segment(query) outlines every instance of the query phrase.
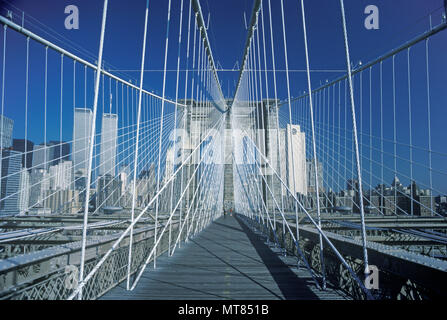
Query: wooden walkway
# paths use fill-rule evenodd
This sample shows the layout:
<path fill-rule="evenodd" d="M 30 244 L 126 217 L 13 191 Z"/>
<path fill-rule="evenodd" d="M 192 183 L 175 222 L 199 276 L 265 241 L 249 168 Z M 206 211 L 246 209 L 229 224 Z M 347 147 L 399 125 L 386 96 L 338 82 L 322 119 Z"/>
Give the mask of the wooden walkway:
<path fill-rule="evenodd" d="M 252 232 L 244 223 L 234 216 L 227 216 L 216 221 L 199 235 L 177 249 L 174 256 L 169 257 L 165 254 L 157 259 L 157 269 L 148 266 L 135 289 L 131 291 L 125 290 L 125 281 L 104 295 L 101 299 L 129 299 L 144 300 L 148 299 L 179 300 L 216 299 L 266 299 L 270 300 L 283 299 L 303 299 L 307 300 L 324 299 L 345 299 L 342 295 L 332 290 L 321 291 L 316 288 L 313 280 L 306 269 L 296 269 L 296 260 L 291 257 L 284 258 L 267 245 L 261 236 Z"/>

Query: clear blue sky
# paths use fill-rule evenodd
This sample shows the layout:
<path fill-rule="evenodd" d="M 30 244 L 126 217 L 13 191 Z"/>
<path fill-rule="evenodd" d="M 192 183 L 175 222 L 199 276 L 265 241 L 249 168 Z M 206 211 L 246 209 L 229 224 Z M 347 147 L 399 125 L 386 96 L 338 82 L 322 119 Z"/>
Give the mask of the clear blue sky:
<path fill-rule="evenodd" d="M 345 0 L 351 49 L 352 61 L 366 61 L 379 55 L 428 28 L 427 14 L 442 6 L 443 0 L 395 0 L 391 1 L 379 0 L 370 1 L 362 0 Z M 97 0 L 8 0 L 5 6 L 11 3 L 81 47 L 96 55 L 98 50 L 98 43 L 103 1 Z M 120 69 L 139 69 L 143 31 L 145 0 L 124 1 L 120 0 L 110 0 L 109 11 L 104 53 L 105 60 Z M 249 21 L 251 13 L 252 0 L 201 0 L 205 20 L 210 12 L 210 25 L 209 36 L 216 60 L 225 68 L 232 68 L 241 57 L 246 38 L 244 23 L 244 11 Z M 319 1 L 305 1 L 307 16 L 312 69 L 343 69 L 345 65 L 340 17 L 339 1 L 321 0 Z M 147 69 L 163 69 L 163 52 L 168 1 L 150 0 L 150 7 Z M 286 24 L 289 54 L 295 58 L 288 62 L 291 69 L 301 69 L 305 67 L 302 44 L 301 14 L 298 0 L 285 0 Z M 366 15 L 362 12 L 367 4 L 376 4 L 380 11 L 380 30 L 367 30 L 362 26 Z M 80 30 L 65 30 L 64 25 L 64 7 L 70 4 L 78 5 L 80 13 Z M 275 39 L 279 53 L 283 49 L 278 0 L 272 0 Z M 172 0 L 172 15 L 171 34 L 177 34 L 180 5 L 180 0 Z M 160 93 L 162 73 L 158 73 L 146 78 L 147 86 Z M 237 79 L 237 72 L 229 75 L 221 75 L 225 95 L 230 82 L 230 95 L 234 94 L 232 88 Z M 172 37 L 168 66 L 175 70 L 176 62 L 176 37 Z M 334 75 L 326 74 L 314 78 L 317 85 L 321 79 L 334 77 Z M 278 68 L 282 68 L 284 64 L 283 59 L 277 59 Z M 439 23 L 439 10 L 434 17 L 434 24 Z M 136 79 L 139 75 L 135 72 L 129 74 Z M 33 30 L 40 31 L 32 25 L 28 25 Z M 186 9 L 189 1 L 185 1 Z"/>
<path fill-rule="evenodd" d="M 443 0 L 345 0 L 352 62 L 356 64 L 360 61 L 366 62 L 392 49 L 429 28 L 429 14 L 434 11 L 433 24 L 439 24 Z M 74 49 L 72 45 L 97 55 L 103 0 L 9 0 L 0 5 L 6 8 L 12 4 L 26 13 L 26 27 L 43 36 L 93 62 L 92 58 Z M 140 66 L 144 19 L 145 0 L 110 0 L 104 51 L 104 60 L 118 69 L 137 70 Z M 209 37 L 216 61 L 225 69 L 232 69 L 236 62 L 240 64 L 247 33 L 244 24 L 244 11 L 249 21 L 253 4 L 251 0 L 200 0 L 205 19 L 210 15 Z M 312 69 L 325 69 L 338 70 L 346 68 L 340 14 L 339 1 L 332 0 L 306 1 L 307 26 Z M 444 56 L 447 48 L 446 31 L 436 36 L 431 43 L 431 57 L 432 107 L 433 149 L 447 153 L 445 139 L 446 99 L 445 88 L 447 69 Z M 7 57 L 7 91 L 5 115 L 15 119 L 14 137 L 23 137 L 24 127 L 23 117 L 25 60 L 25 40 L 23 36 L 8 32 L 8 48 L 19 48 L 13 52 L 9 49 Z M 146 69 L 162 70 L 166 28 L 167 1 L 150 0 L 148 47 Z M 305 69 L 301 15 L 298 0 L 285 0 L 286 22 L 290 69 Z M 43 106 L 42 86 L 42 68 L 44 51 L 41 45 L 31 43 L 30 82 L 34 87 L 30 88 L 30 122 L 42 123 L 39 114 Z M 177 46 L 180 0 L 172 0 L 172 17 L 168 69 L 175 69 L 177 61 Z M 272 0 L 277 70 L 284 68 L 281 21 L 278 0 Z M 49 102 L 57 110 L 59 103 L 59 88 L 60 57 L 52 52 L 50 67 L 49 81 L 53 94 L 49 96 Z M 80 30 L 66 30 L 64 26 L 64 7 L 71 4 L 77 5 L 80 12 Z M 380 30 L 368 30 L 364 28 L 364 8 L 372 3 L 380 9 Z M 225 95 L 232 97 L 239 72 L 221 72 L 219 75 Z M 145 78 L 144 87 L 160 94 L 162 90 L 162 72 L 148 72 Z M 291 73 L 292 96 L 297 96 L 306 89 L 305 73 Z M 417 89 L 414 94 L 415 116 L 425 117 L 425 98 L 421 84 L 421 95 Z M 423 47 L 414 50 L 415 72 L 420 68 L 421 76 L 415 78 L 415 85 L 423 79 Z M 341 73 L 312 73 L 312 80 L 314 88 L 325 80 L 337 78 Z M 42 127 L 29 125 L 28 137 L 36 143 L 42 142 Z M 64 140 L 71 140 L 70 121 L 72 106 L 68 106 L 64 119 Z M 168 73 L 166 95 L 174 99 L 176 74 Z M 284 73 L 278 73 L 278 92 L 281 99 L 287 98 Z M 31 17 L 37 19 L 66 39 L 60 40 L 49 35 L 47 27 L 43 29 Z M 421 124 L 421 137 L 415 136 L 415 143 L 426 144 L 426 126 Z M 67 79 L 63 96 L 70 97 L 72 89 Z M 130 70 L 125 77 L 136 80 L 139 74 Z M 49 139 L 59 139 L 58 126 L 56 132 L 49 132 Z M 403 75 L 406 70 L 402 59 L 397 75 Z M 438 184 L 445 192 L 447 188 L 445 176 Z M 390 93 L 385 91 L 386 108 L 390 107 Z M 442 164 L 446 159 L 441 157 L 437 160 L 439 169 L 445 171 Z M 183 46 L 186 42 L 186 29 L 184 29 Z M 185 0 L 185 12 L 190 2 Z M 66 63 L 65 68 L 70 69 L 73 65 Z M 54 122 L 60 116 L 55 111 Z M 77 95 L 77 100 L 82 100 L 82 94 Z M 403 111 L 407 104 L 401 101 Z M 407 141 L 404 134 L 401 141 Z M 266 9 L 264 19 L 268 18 Z M 269 49 L 266 57 L 270 59 Z M 182 56 L 182 68 L 185 62 Z"/>

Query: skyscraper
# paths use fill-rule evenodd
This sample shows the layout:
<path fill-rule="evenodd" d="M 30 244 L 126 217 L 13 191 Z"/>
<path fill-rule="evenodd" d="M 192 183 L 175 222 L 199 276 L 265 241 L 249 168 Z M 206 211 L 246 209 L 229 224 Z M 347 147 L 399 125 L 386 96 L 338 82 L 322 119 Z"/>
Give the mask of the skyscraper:
<path fill-rule="evenodd" d="M 33 170 L 30 176 L 30 183 L 29 206 L 30 208 L 35 207 L 42 207 L 44 202 L 46 192 L 49 188 L 49 175 L 46 169 L 34 169 Z"/>
<path fill-rule="evenodd" d="M 69 190 L 73 180 L 72 161 L 63 161 L 49 168 L 50 182 L 49 188 L 52 190 Z"/>
<path fill-rule="evenodd" d="M 12 145 L 12 138 L 13 126 L 14 122 L 13 120 L 2 115 L 0 115 L 0 149 L 3 148 L 3 149 L 10 148 Z"/>
<path fill-rule="evenodd" d="M 41 145 L 34 146 L 33 152 L 32 163 L 32 169 L 35 170 L 41 169 L 48 170 L 50 161 L 51 161 L 51 148 L 44 144 L 39 144 Z"/>
<path fill-rule="evenodd" d="M 75 190 L 46 190 L 45 195 L 43 203 L 44 207 L 50 209 L 51 213 L 64 214 L 73 214 L 78 212 L 82 207 L 82 206 L 79 200 L 79 191 Z"/>
<path fill-rule="evenodd" d="M 51 161 L 49 165 L 51 166 L 56 165 L 63 161 L 68 161 L 70 157 L 70 146 L 67 142 L 59 141 L 50 141 L 47 145 L 49 146 L 50 150 L 49 152 Z"/>
<path fill-rule="evenodd" d="M 115 207 L 120 205 L 119 201 L 121 194 L 121 181 L 117 178 L 116 178 L 111 175 L 107 174 L 102 176 L 98 179 L 97 188 L 97 195 L 96 199 L 97 201 L 96 206 L 102 213 L 106 207 Z"/>
<path fill-rule="evenodd" d="M 118 116 L 115 114 L 107 113 L 103 114 L 101 135 L 100 162 L 99 174 L 102 175 L 109 174 L 107 175 L 115 176 L 116 154 L 117 138 L 118 124 Z"/>
<path fill-rule="evenodd" d="M 73 140 L 73 157 L 72 155 L 74 169 L 75 173 L 83 168 L 85 172 L 87 171 L 89 154 L 89 142 L 91 134 L 92 116 L 92 112 L 90 109 L 82 108 L 75 108 L 74 113 Z"/>
<path fill-rule="evenodd" d="M 130 170 L 128 166 L 122 166 L 119 171 L 118 176 L 119 180 L 121 183 L 121 195 L 124 195 L 126 191 L 128 183 L 130 172 Z"/>
<path fill-rule="evenodd" d="M 22 163 L 22 153 L 11 150 L 2 150 L 2 156 L 1 163 L 2 169 L 1 173 L 0 206 L 0 215 L 11 215 L 20 213 L 19 209 L 20 201 L 20 191 Z"/>
<path fill-rule="evenodd" d="M 165 181 L 169 179 L 174 172 L 174 164 L 173 159 L 176 146 L 175 145 L 171 145 L 166 152 L 165 172 L 164 178 L 163 178 Z M 176 160 L 175 158 L 174 161 Z"/>
<path fill-rule="evenodd" d="M 68 143 L 64 142 L 55 141 L 51 141 L 48 143 L 43 143 L 39 145 L 34 146 L 34 150 L 31 146 L 32 154 L 31 152 L 32 169 L 43 169 L 48 170 L 50 166 L 56 165 L 62 161 L 68 161 L 70 156 L 70 147 Z M 18 140 L 14 139 L 14 145 L 17 146 L 17 151 L 21 151 L 24 152 L 24 140 Z M 27 151 L 31 150 L 27 146 Z M 27 161 L 30 162 L 30 161 L 27 156 Z M 30 142 L 28 142 L 28 146 L 30 146 Z M 28 152 L 28 157 L 30 154 Z"/>
<path fill-rule="evenodd" d="M 286 133 L 287 147 L 287 172 L 288 184 L 290 189 L 294 194 L 299 193 L 303 195 L 307 195 L 306 159 L 305 132 L 301 132 L 299 125 L 292 125 L 288 124 Z"/>
<path fill-rule="evenodd" d="M 15 151 L 8 150 L 12 145 L 12 134 L 14 121 L 13 120 L 2 115 L 0 115 L 0 215 L 7 215 L 17 213 L 17 204 L 19 183 L 20 181 L 19 172 L 21 168 L 21 154 Z M 16 202 L 15 207 L 14 206 L 14 201 Z"/>
<path fill-rule="evenodd" d="M 308 191 L 314 193 L 316 192 L 315 181 L 315 167 L 314 160 L 312 159 L 308 159 L 306 163 L 307 165 L 307 170 L 306 168 L 307 175 L 308 187 Z M 318 172 L 318 177 L 319 191 L 322 192 L 324 191 L 323 178 L 323 167 L 322 163 L 317 160 Z"/>
<path fill-rule="evenodd" d="M 30 175 L 27 169 L 26 168 L 22 168 L 20 172 L 19 194 L 18 206 L 18 210 L 20 214 L 24 214 L 28 209 L 29 202 L 30 188 Z"/>
<path fill-rule="evenodd" d="M 18 151 L 23 153 L 22 158 L 22 167 L 26 167 L 29 171 L 32 167 L 33 153 L 34 143 L 31 141 L 23 139 L 13 139 L 13 150 Z M 26 156 L 25 154 L 26 151 Z M 26 163 L 25 161 L 26 158 Z"/>

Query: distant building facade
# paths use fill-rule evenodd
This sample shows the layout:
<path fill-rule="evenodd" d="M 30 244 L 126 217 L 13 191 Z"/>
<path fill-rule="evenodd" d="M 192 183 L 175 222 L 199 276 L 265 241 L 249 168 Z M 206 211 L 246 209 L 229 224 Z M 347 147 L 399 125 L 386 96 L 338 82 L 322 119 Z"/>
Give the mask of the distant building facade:
<path fill-rule="evenodd" d="M 26 168 L 31 171 L 32 166 L 34 143 L 31 141 L 23 139 L 13 139 L 13 144 L 12 149 L 15 151 L 21 152 L 23 153 L 22 158 L 22 167 Z"/>
<path fill-rule="evenodd" d="M 48 170 L 50 162 L 51 162 L 51 148 L 49 147 L 45 144 L 42 144 L 34 146 L 32 162 L 32 166 L 33 170 L 37 170 L 41 169 Z"/>
<path fill-rule="evenodd" d="M 308 188 L 306 172 L 306 150 L 305 133 L 301 132 L 300 125 L 292 125 L 288 124 L 287 127 L 286 141 L 287 151 L 287 174 L 289 189 L 295 194 L 299 193 L 300 194 L 306 196 L 308 191 Z"/>
<path fill-rule="evenodd" d="M 118 178 L 111 175 L 104 175 L 99 177 L 97 184 L 97 196 L 96 201 L 97 199 L 96 208 L 101 212 L 103 212 L 105 208 L 110 207 L 115 207 L 119 206 L 120 202 L 119 202 L 121 194 L 121 182 Z"/>
<path fill-rule="evenodd" d="M 1 168 L 0 203 L 0 215 L 15 215 L 20 213 L 20 191 L 21 185 L 22 157 L 22 153 L 7 149 L 9 150 L 2 150 Z"/>
<path fill-rule="evenodd" d="M 43 203 L 44 207 L 48 209 L 53 213 L 60 214 L 73 214 L 78 213 L 82 206 L 79 200 L 79 191 L 75 190 L 64 190 L 61 189 L 57 190 L 49 190 L 45 191 L 45 195 Z"/>
<path fill-rule="evenodd" d="M 108 113 L 103 115 L 102 122 L 100 156 L 100 161 L 99 174 L 104 175 L 108 174 L 114 176 L 116 175 L 116 150 L 117 146 L 118 124 L 118 118 L 117 114 Z"/>
<path fill-rule="evenodd" d="M 31 172 L 30 177 L 30 184 L 29 207 L 31 208 L 42 208 L 44 204 L 45 194 L 48 189 L 49 191 L 50 178 L 47 170 L 40 168 L 42 169 L 35 169 Z"/>
<path fill-rule="evenodd" d="M 20 172 L 20 176 L 19 193 L 18 207 L 19 213 L 23 215 L 23 214 L 27 213 L 29 207 L 30 185 L 30 174 L 26 168 L 22 168 Z"/>
<path fill-rule="evenodd" d="M 51 166 L 49 169 L 50 182 L 49 187 L 52 190 L 62 190 L 75 189 L 72 187 L 73 177 L 72 161 L 64 161 L 60 162 L 56 165 Z"/>
<path fill-rule="evenodd" d="M 69 161 L 70 159 L 70 144 L 66 142 L 62 141 L 51 141 L 48 143 L 50 160 L 49 166 L 53 166 L 58 164 L 63 161 Z"/>
<path fill-rule="evenodd" d="M 12 145 L 12 135 L 14 122 L 13 120 L 2 115 L 0 115 L 0 149 L 6 149 L 11 147 Z"/>
<path fill-rule="evenodd" d="M 87 172 L 89 153 L 89 143 L 91 136 L 91 127 L 93 118 L 91 109 L 79 108 L 75 108 L 74 114 L 73 137 L 73 152 L 72 156 L 74 169 L 75 173 L 81 171 L 85 173 Z"/>

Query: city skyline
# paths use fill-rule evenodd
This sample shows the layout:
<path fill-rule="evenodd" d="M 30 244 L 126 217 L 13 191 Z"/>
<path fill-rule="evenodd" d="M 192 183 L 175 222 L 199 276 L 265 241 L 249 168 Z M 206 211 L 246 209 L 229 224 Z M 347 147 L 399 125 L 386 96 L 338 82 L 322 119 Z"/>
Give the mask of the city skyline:
<path fill-rule="evenodd" d="M 361 300 L 392 299 L 427 300 L 445 298 L 447 279 L 447 146 L 445 132 L 447 65 L 447 0 L 378 0 L 373 5 L 365 0 L 314 1 L 270 0 L 234 0 L 211 2 L 202 0 L 136 1 L 40 0 L 2 1 L 0 5 L 0 176 L 0 299 L 196 299 Z M 241 304 L 225 304 L 211 313 L 248 314 Z M 176 315 L 185 315 L 185 309 L 179 308 Z M 267 314 L 275 318 L 273 307 Z"/>
<path fill-rule="evenodd" d="M 40 51 L 30 57 L 29 68 L 29 80 L 41 83 L 29 87 L 27 129 L 24 118 L 26 101 L 23 92 L 13 92 L 12 88 L 21 88 L 23 84 L 16 75 L 5 84 L 6 92 L 4 114 L 15 120 L 14 137 L 24 138 L 27 130 L 27 139 L 35 142 L 42 141 L 45 133 L 48 140 L 61 141 L 73 141 L 71 125 L 74 115 L 74 108 L 91 108 L 93 100 L 93 71 L 89 69 L 85 70 L 78 64 L 72 66 L 67 57 L 48 56 L 48 81 L 55 84 L 53 90 L 48 90 L 46 105 L 42 80 L 43 64 L 45 60 L 44 51 Z M 363 103 L 362 112 L 357 110 L 358 117 L 362 116 L 358 123 L 359 136 L 363 146 L 360 151 L 365 155 L 369 152 L 368 144 L 369 136 L 380 137 L 383 130 L 383 139 L 394 141 L 392 115 L 379 112 L 381 108 L 391 113 L 395 99 L 396 103 L 397 124 L 401 129 L 396 132 L 399 146 L 409 145 L 409 129 L 405 126 L 408 116 L 408 94 L 403 86 L 407 81 L 407 67 L 406 54 L 403 52 L 394 59 L 396 75 L 396 90 L 398 95 L 393 99 L 391 69 L 391 60 L 371 68 L 372 88 L 373 93 L 370 108 L 369 86 L 369 69 L 363 72 L 362 100 L 358 89 L 356 95 L 356 106 L 360 110 L 360 99 Z M 119 114 L 118 128 L 126 128 L 136 120 L 138 98 L 137 90 L 125 88 L 101 77 L 98 101 L 98 112 L 96 123 L 98 135 L 101 129 L 102 114 L 109 112 Z M 412 144 L 418 148 L 428 149 L 428 139 L 425 133 L 428 127 L 427 106 L 427 97 L 423 94 L 426 78 L 425 70 L 424 44 L 422 43 L 410 53 L 410 62 L 414 63 L 418 62 L 419 67 L 411 68 L 414 89 L 411 96 L 413 120 L 425 130 L 412 130 Z M 363 26 L 361 3 L 349 3 L 353 13 L 348 21 L 352 41 L 357 41 L 363 45 L 355 48 L 352 60 L 355 67 L 370 60 L 371 52 L 384 53 L 393 48 L 395 40 L 388 37 L 384 29 L 371 34 Z M 402 23 L 409 23 L 424 12 L 432 12 L 432 26 L 441 20 L 440 11 L 435 9 L 442 5 L 442 1 L 431 1 L 425 6 L 416 1 L 411 1 L 412 5 L 403 6 L 397 2 L 384 6 L 383 28 L 390 30 L 403 30 Z M 437 132 L 438 128 L 442 128 L 444 92 L 435 84 L 430 92 L 432 137 L 430 142 L 432 152 L 447 154 L 447 147 L 442 132 Z M 318 27 L 310 29 L 312 41 L 316 41 L 312 63 L 316 69 L 325 69 L 323 39 L 337 48 L 335 68 L 339 67 L 342 71 L 345 62 L 340 50 L 340 43 L 335 40 L 341 37 L 340 33 L 330 30 L 326 34 Z M 11 42 L 19 44 L 16 56 L 7 56 L 7 61 L 18 75 L 25 75 L 26 43 L 12 37 Z M 132 56 L 126 69 L 138 71 L 138 66 L 133 64 L 140 59 L 135 54 L 109 49 L 105 58 L 116 65 L 126 55 Z M 290 25 L 289 44 L 289 51 L 301 57 L 303 49 L 290 39 L 300 39 L 301 35 L 294 24 L 294 18 L 286 19 L 286 27 Z M 443 59 L 437 52 L 443 52 L 444 42 L 434 38 L 429 47 L 430 59 L 429 64 L 434 65 Z M 122 30 L 115 35 L 137 52 L 141 44 L 142 27 L 136 29 L 141 36 L 137 40 L 136 35 L 129 36 Z M 285 105 L 280 108 L 288 109 L 285 79 L 285 72 L 278 72 L 277 98 Z M 81 29 L 77 31 L 57 30 L 67 36 L 74 36 L 73 41 L 83 44 L 91 43 L 93 36 Z M 157 93 L 161 96 L 161 73 L 148 72 L 145 78 L 145 87 L 157 88 Z M 317 72 L 312 75 L 313 89 L 329 81 L 344 73 L 321 73 Z M 211 19 L 210 28 L 225 38 L 229 36 L 216 27 L 222 22 L 216 13 L 217 7 L 206 6 L 202 9 L 216 16 L 215 20 Z M 412 35 L 404 37 L 404 31 L 395 37 L 407 40 L 415 34 L 427 30 L 429 21 L 427 17 L 407 32 Z M 166 97 L 175 100 L 175 72 L 167 73 Z M 152 49 L 150 55 L 148 70 L 163 70 L 158 61 L 162 50 Z M 220 47 L 219 62 L 224 67 L 233 66 L 237 59 L 241 63 L 239 54 L 228 57 Z M 434 84 L 446 82 L 443 78 L 444 72 L 441 66 L 430 71 L 430 82 Z M 447 189 L 447 179 L 434 174 L 433 183 L 439 193 L 445 193 Z M 291 85 L 295 88 L 304 88 L 302 73 L 290 72 Z M 429 184 L 427 169 L 415 165 L 414 175 L 425 184 Z M 91 15 L 100 9 L 98 5 L 79 1 L 79 8 Z M 156 4 L 150 14 L 155 21 L 160 21 L 166 4 Z M 222 88 L 226 87 L 225 82 L 235 82 L 236 72 L 221 72 Z M 151 48 L 161 48 L 163 37 L 157 34 L 150 37 Z M 33 4 L 23 2 L 24 9 L 32 9 L 38 20 L 43 11 Z M 303 69 L 304 58 L 291 60 L 290 69 Z M 45 24 L 55 27 L 60 19 L 52 11 Z M 432 168 L 442 168 L 444 158 L 432 156 Z M 398 9 L 407 12 L 402 17 L 404 22 L 393 21 L 392 16 Z M 176 54 L 168 55 L 168 69 L 176 69 Z M 179 6 L 173 6 L 173 31 L 178 23 Z M 110 9 L 113 15 L 124 11 L 120 3 Z M 384 143 L 384 154 L 393 153 L 393 144 Z M 152 110 L 151 118 L 156 119 L 160 114 L 160 105 Z M 275 52 L 282 52 L 281 40 L 275 38 Z M 398 166 L 407 170 L 406 175 L 410 176 L 409 163 L 401 162 Z M 284 70 L 284 60 L 277 58 L 277 70 Z M 60 89 L 61 63 L 63 67 L 65 85 Z M 180 70 L 186 70 L 186 58 L 182 55 L 180 63 Z M 330 21 L 334 20 L 329 10 L 321 13 Z M 295 13 L 295 4 L 286 2 L 285 6 Z M 269 53 L 266 49 L 268 70 L 272 68 Z M 184 99 L 185 90 L 178 90 L 178 99 Z M 380 50 L 371 43 L 381 38 Z M 392 168 L 392 159 L 385 156 L 386 165 Z M 343 134 L 348 135 L 352 127 L 348 120 L 346 130 Z M 360 75 L 355 75 L 356 87 L 360 88 Z M 382 68 L 383 90 L 378 86 Z M 372 108 L 372 129 L 367 117 Z M 366 164 L 363 174 L 367 177 L 370 164 Z M 268 93 L 270 99 L 275 95 L 270 85 Z M 228 99 L 232 98 L 231 91 L 223 90 Z M 94 52 L 97 48 L 88 44 L 87 50 Z M 305 91 L 290 93 L 296 98 Z M 41 107 L 46 107 L 46 112 L 35 112 Z M 345 107 L 342 88 L 342 112 Z M 182 39 L 182 50 L 186 45 L 186 39 Z M 310 10 L 316 10 L 315 5 L 310 3 Z M 337 100 L 333 111 L 337 113 L 338 103 Z M 184 74 L 180 73 L 180 84 L 184 79 Z M 131 72 L 129 79 L 135 78 L 135 73 Z M 267 80 L 272 81 L 272 76 L 269 72 Z M 176 51 L 175 44 L 171 44 L 172 51 Z M 235 47 L 227 49 L 239 53 Z M 380 167 L 374 161 L 373 169 Z M 328 3 L 330 9 L 337 4 Z M 239 41 L 243 43 L 244 38 L 241 34 Z M 190 52 L 190 66 L 192 63 L 192 52 Z M 267 28 L 267 12 L 265 12 L 265 20 Z M 372 147 L 377 148 L 375 139 Z M 106 38 L 106 45 L 112 41 Z M 185 97 L 189 99 L 190 89 Z M 244 23 L 241 15 L 239 23 Z M 375 184 L 375 176 L 370 183 Z M 428 165 L 426 158 L 422 163 Z M 58 124 L 56 129 L 51 123 Z M 88 21 L 88 25 L 97 23 Z M 136 25 L 137 21 L 132 21 L 132 25 Z M 245 4 L 234 4 L 239 7 Z M 391 173 L 386 172 L 388 179 Z M 331 90 L 331 99 L 334 94 Z"/>

